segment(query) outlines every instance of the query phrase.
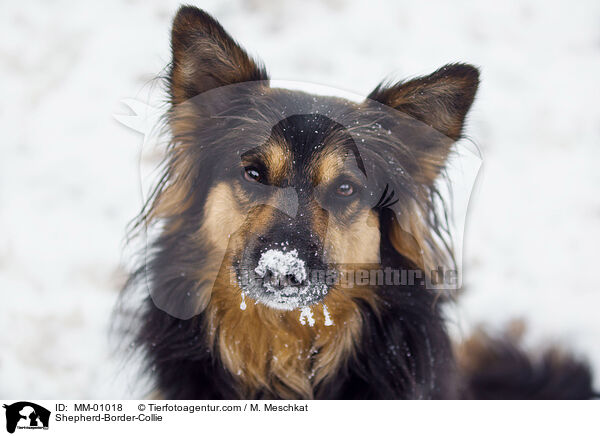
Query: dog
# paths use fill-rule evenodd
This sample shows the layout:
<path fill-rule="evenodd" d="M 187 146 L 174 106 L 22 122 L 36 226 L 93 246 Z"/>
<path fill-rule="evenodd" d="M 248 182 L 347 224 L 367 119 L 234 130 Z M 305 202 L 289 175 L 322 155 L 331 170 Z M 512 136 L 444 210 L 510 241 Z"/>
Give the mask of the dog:
<path fill-rule="evenodd" d="M 585 363 L 553 349 L 535 358 L 528 355 L 512 337 L 493 338 L 480 333 L 458 348 L 451 344 L 441 309 L 454 293 L 430 286 L 435 268 L 455 269 L 445 210 L 437 186 L 455 142 L 462 138 L 464 122 L 478 89 L 479 69 L 462 63 L 446 65 L 430 75 L 396 83 L 381 83 L 361 102 L 271 87 L 266 69 L 242 49 L 212 16 L 194 7 L 183 6 L 174 17 L 171 36 L 172 60 L 167 80 L 170 103 L 166 121 L 172 140 L 168 147 L 162 176 L 137 220 L 137 228 L 157 227 L 138 269 L 130 276 L 125 293 L 141 288 L 149 290 L 134 328 L 135 343 L 151 370 L 157 397 L 168 399 L 445 399 L 468 398 L 592 398 L 591 372 Z"/>

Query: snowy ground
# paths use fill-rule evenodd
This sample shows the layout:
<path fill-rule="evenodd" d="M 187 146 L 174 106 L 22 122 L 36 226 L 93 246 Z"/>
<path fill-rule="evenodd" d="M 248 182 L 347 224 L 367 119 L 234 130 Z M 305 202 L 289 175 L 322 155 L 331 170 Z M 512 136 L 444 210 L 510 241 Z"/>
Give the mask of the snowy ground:
<path fill-rule="evenodd" d="M 551 338 L 587 354 L 600 375 L 598 253 L 600 238 L 600 86 L 600 2 L 560 2 L 539 1 L 458 3 L 454 2 L 353 2 L 341 0 L 280 2 L 275 0 L 223 1 L 210 0 L 198 4 L 216 16 L 249 50 L 263 58 L 273 78 L 314 82 L 365 95 L 384 77 L 398 78 L 427 73 L 448 62 L 465 61 L 482 67 L 482 87 L 470 118 L 468 133 L 484 152 L 484 166 L 477 185 L 466 227 L 465 264 L 466 293 L 459 306 L 451 310 L 455 335 L 462 336 L 480 321 L 499 327 L 515 316 L 527 318 L 532 343 Z M 117 378 L 118 359 L 111 355 L 107 340 L 109 314 L 125 275 L 122 258 L 125 228 L 140 206 L 139 153 L 142 137 L 114 120 L 113 114 L 124 112 L 120 99 L 143 97 L 168 59 L 169 22 L 177 6 L 177 2 L 153 1 L 59 2 L 14 2 L 0 3 L 0 96 L 1 159 L 0 164 L 0 398 L 92 398 L 131 396 L 130 387 Z"/>

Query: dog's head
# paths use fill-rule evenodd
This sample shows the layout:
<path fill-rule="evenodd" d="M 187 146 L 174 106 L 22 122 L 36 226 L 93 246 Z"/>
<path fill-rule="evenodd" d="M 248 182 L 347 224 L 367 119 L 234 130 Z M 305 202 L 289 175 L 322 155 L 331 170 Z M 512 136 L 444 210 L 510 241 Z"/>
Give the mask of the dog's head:
<path fill-rule="evenodd" d="M 335 97 L 325 97 L 271 87 L 265 69 L 253 59 L 209 15 L 193 7 L 183 7 L 175 17 L 172 33 L 172 63 L 169 80 L 171 101 L 169 125 L 174 139 L 169 150 L 166 172 L 144 218 L 160 220 L 165 224 L 160 245 L 166 253 L 152 266 L 163 271 L 154 280 L 182 294 L 162 296 L 166 304 L 184 305 L 191 288 L 196 300 L 194 314 L 211 298 L 210 292 L 219 280 L 229 280 L 233 289 L 268 307 L 287 310 L 310 306 L 326 297 L 341 270 L 353 265 L 381 265 L 383 249 L 390 249 L 415 268 L 428 270 L 451 254 L 439 248 L 433 208 L 435 181 L 444 166 L 452 144 L 460 137 L 464 120 L 478 86 L 478 70 L 465 64 L 448 65 L 428 76 L 394 84 L 378 86 L 365 101 L 357 103 Z"/>

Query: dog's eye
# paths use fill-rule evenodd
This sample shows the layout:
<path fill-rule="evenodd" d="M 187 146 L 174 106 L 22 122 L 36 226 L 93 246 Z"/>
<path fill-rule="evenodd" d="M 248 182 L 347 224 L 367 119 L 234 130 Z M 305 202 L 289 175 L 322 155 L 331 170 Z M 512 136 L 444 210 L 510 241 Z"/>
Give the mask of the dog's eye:
<path fill-rule="evenodd" d="M 255 167 L 249 166 L 250 167 L 245 167 L 243 171 L 243 175 L 244 179 L 250 182 L 259 182 L 263 179 L 262 178 L 260 171 Z"/>
<path fill-rule="evenodd" d="M 355 190 L 352 184 L 346 182 L 341 184 L 337 187 L 336 192 L 339 196 L 348 197 L 352 196 Z"/>

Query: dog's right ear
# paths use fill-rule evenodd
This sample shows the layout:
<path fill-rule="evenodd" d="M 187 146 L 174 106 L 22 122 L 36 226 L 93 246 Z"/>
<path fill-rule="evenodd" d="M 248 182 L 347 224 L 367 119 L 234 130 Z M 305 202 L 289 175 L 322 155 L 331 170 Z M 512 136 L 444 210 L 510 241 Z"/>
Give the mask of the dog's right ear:
<path fill-rule="evenodd" d="M 171 102 L 175 105 L 183 102 L 201 93 L 214 88 L 231 84 L 252 81 L 268 80 L 268 76 L 264 67 L 250 57 L 233 39 L 213 17 L 196 7 L 184 6 L 179 9 L 173 21 L 171 40 L 172 56 L 172 62 L 170 74 L 170 86 Z"/>

